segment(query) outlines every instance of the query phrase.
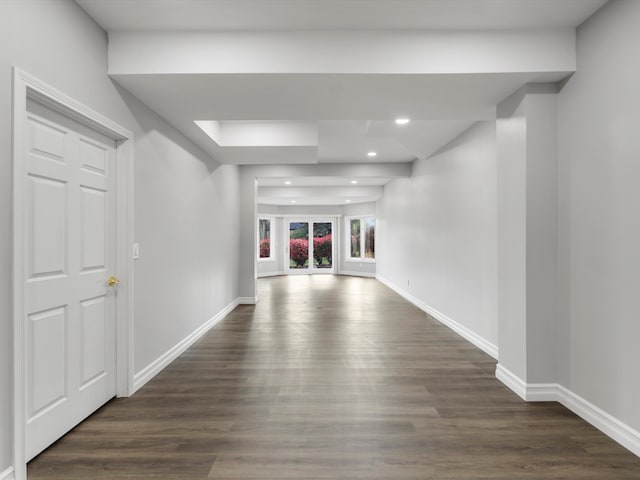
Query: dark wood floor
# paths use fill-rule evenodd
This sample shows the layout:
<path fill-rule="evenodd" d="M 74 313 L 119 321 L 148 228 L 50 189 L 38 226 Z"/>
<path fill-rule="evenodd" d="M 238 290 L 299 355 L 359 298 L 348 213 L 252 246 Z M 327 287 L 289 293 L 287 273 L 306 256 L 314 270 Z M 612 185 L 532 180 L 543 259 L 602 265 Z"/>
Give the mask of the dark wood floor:
<path fill-rule="evenodd" d="M 259 305 L 239 307 L 188 351 L 131 398 L 112 401 L 29 464 L 29 479 L 262 479 L 368 479 L 378 480 L 413 479 L 640 479 L 640 460 L 557 403 L 524 403 L 494 378 L 495 361 L 373 279 L 326 276 L 292 276 L 259 280 Z"/>

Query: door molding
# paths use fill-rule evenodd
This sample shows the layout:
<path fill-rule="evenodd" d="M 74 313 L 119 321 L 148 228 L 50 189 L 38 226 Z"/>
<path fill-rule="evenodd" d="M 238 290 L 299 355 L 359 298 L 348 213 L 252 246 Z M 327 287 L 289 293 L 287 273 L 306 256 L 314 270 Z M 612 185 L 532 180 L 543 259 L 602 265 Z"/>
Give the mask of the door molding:
<path fill-rule="evenodd" d="M 95 111 L 18 68 L 13 67 L 12 139 L 13 201 L 12 215 L 13 249 L 12 263 L 13 368 L 14 409 L 13 422 L 14 468 L 15 480 L 26 480 L 26 377 L 24 310 L 25 305 L 24 232 L 25 225 L 24 210 L 25 201 L 24 176 L 24 164 L 26 129 L 27 99 L 32 99 L 116 141 L 116 274 L 122 281 L 116 300 L 116 375 L 117 383 L 116 392 L 119 397 L 128 396 L 133 393 L 133 209 L 133 133 Z"/>

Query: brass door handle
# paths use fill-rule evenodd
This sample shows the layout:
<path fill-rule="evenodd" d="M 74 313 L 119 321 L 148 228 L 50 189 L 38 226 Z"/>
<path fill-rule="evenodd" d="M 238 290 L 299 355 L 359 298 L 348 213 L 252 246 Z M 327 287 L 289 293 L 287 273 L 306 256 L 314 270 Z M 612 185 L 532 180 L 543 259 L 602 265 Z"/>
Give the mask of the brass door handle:
<path fill-rule="evenodd" d="M 107 283 L 108 283 L 108 286 L 112 287 L 117 286 L 120 282 L 120 280 L 113 276 L 110 276 Z"/>

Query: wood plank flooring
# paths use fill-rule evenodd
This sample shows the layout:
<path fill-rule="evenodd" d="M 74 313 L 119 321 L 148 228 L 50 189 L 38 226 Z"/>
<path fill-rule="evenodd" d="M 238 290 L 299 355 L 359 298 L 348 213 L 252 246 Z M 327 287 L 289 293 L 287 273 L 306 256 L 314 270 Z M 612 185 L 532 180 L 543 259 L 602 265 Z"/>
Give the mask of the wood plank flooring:
<path fill-rule="evenodd" d="M 494 360 L 373 279 L 327 276 L 290 276 L 259 280 L 259 302 L 257 306 L 240 306 L 196 344 L 131 398 L 113 400 L 28 465 L 29 480 L 111 479 L 243 479 L 247 480 L 326 479 L 419 480 L 524 479 L 640 479 L 640 460 L 557 403 L 526 404 L 494 378 Z"/>

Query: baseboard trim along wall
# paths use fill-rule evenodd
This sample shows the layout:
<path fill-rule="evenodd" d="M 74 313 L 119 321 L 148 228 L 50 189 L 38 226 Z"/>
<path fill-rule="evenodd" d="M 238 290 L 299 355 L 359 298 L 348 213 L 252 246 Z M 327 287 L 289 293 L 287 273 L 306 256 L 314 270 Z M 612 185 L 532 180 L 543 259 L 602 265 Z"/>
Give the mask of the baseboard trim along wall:
<path fill-rule="evenodd" d="M 338 275 L 363 277 L 373 278 L 377 277 L 375 273 L 367 272 L 362 272 L 342 270 L 343 271 L 339 271 Z"/>
<path fill-rule="evenodd" d="M 496 377 L 515 393 L 526 401 L 554 401 L 558 402 L 596 428 L 636 455 L 640 457 L 640 432 L 632 428 L 560 384 L 528 384 L 498 363 L 496 370 Z"/>
<path fill-rule="evenodd" d="M 2 472 L 0 472 L 0 480 L 14 480 L 14 471 L 13 467 L 9 467 L 9 468 Z"/>
<path fill-rule="evenodd" d="M 376 275 L 375 278 L 379 281 L 422 310 L 476 346 L 495 359 L 498 360 L 498 347 L 494 344 L 488 341 L 471 330 L 452 319 L 413 296 L 383 277 Z"/>
<path fill-rule="evenodd" d="M 139 372 L 134 375 L 134 385 L 133 394 L 137 391 L 178 357 L 219 322 L 223 319 L 241 303 L 240 298 L 238 298 L 225 307 L 225 308 L 188 336 L 158 358 Z"/>
<path fill-rule="evenodd" d="M 506 386 L 521 398 L 526 401 L 526 394 L 527 386 L 525 382 L 517 376 L 510 371 L 499 364 L 497 364 L 495 374 L 496 378 L 502 382 Z"/>
<path fill-rule="evenodd" d="M 270 272 L 258 273 L 257 276 L 259 278 L 271 277 L 276 276 L 281 276 L 286 274 L 282 271 L 278 271 L 276 272 Z"/>
<path fill-rule="evenodd" d="M 258 300 L 258 296 L 254 296 L 256 297 L 241 297 L 237 298 L 238 304 L 247 304 L 252 305 L 257 304 Z"/>

